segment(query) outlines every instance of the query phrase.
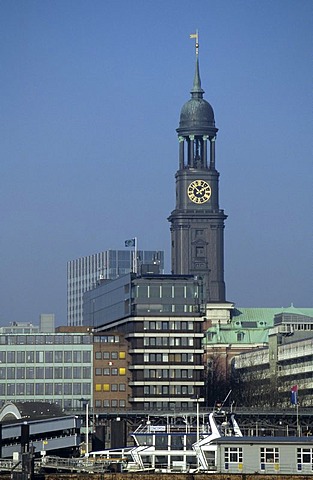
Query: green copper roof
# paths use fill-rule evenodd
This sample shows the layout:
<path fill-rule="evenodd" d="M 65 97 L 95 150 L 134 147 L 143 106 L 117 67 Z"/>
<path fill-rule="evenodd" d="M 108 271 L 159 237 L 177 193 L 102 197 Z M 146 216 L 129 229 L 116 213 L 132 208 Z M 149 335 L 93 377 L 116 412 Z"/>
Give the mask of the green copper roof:
<path fill-rule="evenodd" d="M 282 307 L 272 308 L 247 308 L 236 307 L 232 313 L 232 318 L 230 322 L 226 324 L 217 324 L 209 328 L 204 342 L 207 344 L 254 344 L 267 343 L 268 339 L 268 330 L 274 325 L 274 316 L 283 313 L 289 313 L 306 316 L 313 317 L 313 308 L 296 308 L 292 305 L 286 308 Z"/>

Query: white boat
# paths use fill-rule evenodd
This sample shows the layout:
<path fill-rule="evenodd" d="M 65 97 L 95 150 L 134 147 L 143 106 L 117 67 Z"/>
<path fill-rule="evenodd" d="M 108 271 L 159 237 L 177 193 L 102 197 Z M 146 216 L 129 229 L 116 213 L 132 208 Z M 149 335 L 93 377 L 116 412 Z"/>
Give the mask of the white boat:
<path fill-rule="evenodd" d="M 154 424 L 149 420 L 145 423 L 140 425 L 131 435 L 135 443 L 134 447 L 118 449 L 112 449 L 90 452 L 89 458 L 96 460 L 119 462 L 122 470 L 130 472 L 152 470 L 156 472 L 180 472 L 215 471 L 217 462 L 216 457 L 218 448 L 211 442 L 223 436 L 243 436 L 233 414 L 228 415 L 225 411 L 220 410 L 210 413 L 205 419 L 203 415 L 201 425 L 197 417 L 197 425 L 188 422 L 187 417 L 178 423 L 176 418 L 167 418 L 167 422 Z"/>

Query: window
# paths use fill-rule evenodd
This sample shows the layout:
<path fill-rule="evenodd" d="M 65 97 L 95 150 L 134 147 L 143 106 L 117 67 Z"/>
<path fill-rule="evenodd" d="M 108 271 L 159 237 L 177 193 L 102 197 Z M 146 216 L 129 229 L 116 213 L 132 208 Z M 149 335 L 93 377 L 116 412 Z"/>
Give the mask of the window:
<path fill-rule="evenodd" d="M 44 395 L 44 384 L 42 383 L 36 383 L 35 386 L 35 394 L 36 396 L 40 395 Z"/>
<path fill-rule="evenodd" d="M 124 408 L 126 407 L 126 401 L 122 399 L 120 400 L 119 401 L 119 407 Z"/>
<path fill-rule="evenodd" d="M 110 368 L 104 368 L 103 371 L 103 375 L 107 375 L 106 376 L 110 375 Z"/>
<path fill-rule="evenodd" d="M 91 367 L 83 367 L 83 379 L 90 379 L 91 377 Z"/>
<path fill-rule="evenodd" d="M 102 404 L 101 400 L 95 400 L 95 407 L 97 408 L 101 408 L 101 402 Z"/>
<path fill-rule="evenodd" d="M 44 367 L 36 367 L 36 378 L 39 379 L 43 379 L 44 377 Z"/>
<path fill-rule="evenodd" d="M 46 351 L 45 354 L 45 363 L 53 363 L 53 352 L 51 351 Z"/>
<path fill-rule="evenodd" d="M 95 351 L 95 358 L 96 360 L 100 360 L 102 359 L 102 355 L 101 351 L 97 351 L 96 353 Z"/>
<path fill-rule="evenodd" d="M 108 384 L 103 384 L 103 391 L 108 392 L 110 391 L 110 384 L 106 383 Z"/>
<path fill-rule="evenodd" d="M 26 354 L 26 362 L 29 363 L 34 363 L 35 359 L 35 354 L 32 350 L 32 352 L 27 351 Z"/>
<path fill-rule="evenodd" d="M 113 392 L 114 390 L 114 392 L 118 391 L 118 384 L 111 384 L 111 391 Z"/>
<path fill-rule="evenodd" d="M 103 359 L 105 360 L 109 360 L 110 356 L 110 353 L 108 352 L 103 352 Z"/>
<path fill-rule="evenodd" d="M 225 469 L 229 469 L 229 463 L 242 463 L 243 461 L 243 456 L 242 447 L 226 447 L 225 450 Z"/>
<path fill-rule="evenodd" d="M 260 458 L 261 470 L 265 470 L 265 464 L 269 463 L 273 464 L 274 463 L 279 463 L 279 449 L 276 447 L 262 447 L 260 450 Z"/>
<path fill-rule="evenodd" d="M 62 395 L 63 393 L 63 384 L 59 383 L 55 383 L 54 386 L 54 394 L 57 395 Z"/>
<path fill-rule="evenodd" d="M 19 379 L 24 379 L 25 377 L 25 368 L 23 367 L 20 367 L 16 368 L 16 378 Z"/>
<path fill-rule="evenodd" d="M 73 395 L 81 395 L 81 384 L 79 383 L 74 383 L 73 386 Z"/>
<path fill-rule="evenodd" d="M 46 383 L 45 386 L 45 395 L 53 395 L 53 384 L 51 383 Z"/>
<path fill-rule="evenodd" d="M 72 367 L 64 367 L 64 378 L 67 379 L 71 379 L 72 377 Z"/>
<path fill-rule="evenodd" d="M 63 368 L 61 367 L 55 367 L 54 372 L 54 378 L 57 379 L 62 379 L 63 377 Z"/>
<path fill-rule="evenodd" d="M 55 363 L 62 363 L 63 361 L 63 351 L 55 351 Z"/>
<path fill-rule="evenodd" d="M 53 379 L 53 367 L 45 367 L 45 378 L 48 379 Z"/>
<path fill-rule="evenodd" d="M 116 368 L 112 368 L 111 371 L 111 375 L 118 375 L 118 369 Z"/>
<path fill-rule="evenodd" d="M 110 403 L 109 400 L 103 400 L 103 407 L 108 408 L 110 407 Z"/>
<path fill-rule="evenodd" d="M 17 363 L 25 363 L 25 351 L 17 351 L 16 354 L 16 359 Z"/>
<path fill-rule="evenodd" d="M 81 377 L 81 367 L 73 367 L 73 378 L 78 379 L 82 378 Z"/>
<path fill-rule="evenodd" d="M 11 395 L 9 396 L 15 395 L 15 383 L 11 384 L 13 383 L 9 384 L 11 383 L 7 384 L 7 395 Z"/>
<path fill-rule="evenodd" d="M 64 395 L 72 395 L 72 384 L 70 383 L 65 383 L 63 384 L 64 388 Z"/>
<path fill-rule="evenodd" d="M 237 335 L 237 341 L 243 341 L 244 337 L 244 333 L 242 332 L 238 332 Z"/>
<path fill-rule="evenodd" d="M 111 359 L 114 360 L 118 359 L 118 352 L 111 352 Z"/>
<path fill-rule="evenodd" d="M 96 368 L 95 371 L 95 375 L 97 376 L 101 376 L 102 374 L 102 368 Z"/>
<path fill-rule="evenodd" d="M 122 351 L 120 351 L 119 354 L 119 359 L 125 359 L 126 357 L 126 352 Z"/>
<path fill-rule="evenodd" d="M 203 246 L 199 246 L 197 247 L 196 248 L 196 257 L 204 257 L 205 255 L 205 251 Z"/>
<path fill-rule="evenodd" d="M 119 369 L 119 375 L 126 375 L 126 368 L 122 367 L 120 368 Z"/>
<path fill-rule="evenodd" d="M 8 351 L 7 354 L 7 363 L 15 363 L 15 352 L 13 351 Z"/>
<path fill-rule="evenodd" d="M 71 363 L 72 361 L 72 352 L 70 351 L 65 351 L 64 354 L 64 362 L 67 363 Z"/>
<path fill-rule="evenodd" d="M 313 469 L 313 447 L 309 448 L 297 448 L 297 470 L 300 471 L 302 470 L 303 464 L 310 465 L 312 471 Z"/>
<path fill-rule="evenodd" d="M 119 391 L 122 391 L 120 392 L 125 391 L 126 391 L 126 384 L 122 383 L 120 383 L 119 386 Z"/>
<path fill-rule="evenodd" d="M 117 407 L 118 405 L 118 401 L 115 399 L 114 398 L 111 402 L 111 406 L 113 407 Z"/>
<path fill-rule="evenodd" d="M 80 363 L 82 360 L 81 355 L 81 351 L 74 351 L 73 354 L 73 362 L 76 363 Z"/>
<path fill-rule="evenodd" d="M 36 354 L 36 363 L 44 363 L 44 352 L 42 351 L 37 351 Z"/>
<path fill-rule="evenodd" d="M 101 384 L 96 384 L 95 387 L 95 391 L 97 392 L 101 392 L 102 388 Z"/>
<path fill-rule="evenodd" d="M 83 362 L 86 363 L 90 363 L 91 361 L 91 352 L 89 351 L 83 351 Z"/>

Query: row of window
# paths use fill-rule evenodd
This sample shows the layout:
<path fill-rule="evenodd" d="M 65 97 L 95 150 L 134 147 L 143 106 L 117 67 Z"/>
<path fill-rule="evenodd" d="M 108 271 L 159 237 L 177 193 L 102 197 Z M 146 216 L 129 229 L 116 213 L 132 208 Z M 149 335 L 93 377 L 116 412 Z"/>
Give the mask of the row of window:
<path fill-rule="evenodd" d="M 125 383 L 121 383 L 117 384 L 117 383 L 115 384 L 97 384 L 95 388 L 97 392 L 98 391 L 104 391 L 109 392 L 107 391 L 115 392 L 119 391 L 121 392 L 125 392 L 126 390 L 126 385 Z"/>
<path fill-rule="evenodd" d="M 133 313 L 139 315 L 147 312 L 150 313 L 156 313 L 154 314 L 163 313 L 169 314 L 172 313 L 180 314 L 187 313 L 197 313 L 199 310 L 199 305 L 189 304 L 182 305 L 178 304 L 164 304 L 166 303 L 158 304 L 143 304 L 141 303 L 136 305 L 136 309 Z M 129 312 L 128 311 L 129 305 L 129 301 L 125 301 L 125 313 Z"/>
<path fill-rule="evenodd" d="M 158 284 L 154 283 L 156 284 L 151 285 L 139 284 L 134 287 L 133 292 L 136 298 L 183 298 L 194 299 L 197 294 L 197 288 L 191 285 L 171 285 L 162 283 Z"/>
<path fill-rule="evenodd" d="M 158 379 L 169 379 L 167 378 L 176 379 L 193 379 L 194 375 L 194 370 L 192 369 L 145 369 L 144 372 L 144 378 L 147 379 L 155 378 Z"/>
<path fill-rule="evenodd" d="M 118 400 L 117 399 L 113 399 L 111 400 L 95 400 L 95 408 L 117 408 L 115 407 L 125 408 L 126 406 L 126 400 L 122 399 Z"/>
<path fill-rule="evenodd" d="M 0 335 L 0 345 L 45 345 L 68 344 L 93 344 L 93 336 L 84 334 L 85 335 L 63 335 L 65 334 L 54 335 L 50 334 L 50 335 L 37 334 L 35 335 Z"/>
<path fill-rule="evenodd" d="M 209 341 L 211 341 L 215 340 L 215 339 L 218 334 L 219 333 L 213 332 L 209 332 L 206 334 L 208 342 Z M 237 332 L 236 337 L 236 341 L 239 342 L 243 341 L 245 337 L 245 333 L 243 332 Z"/>
<path fill-rule="evenodd" d="M 28 383 L 22 382 L 24 383 L 6 383 L 8 384 L 0 383 L 0 396 L 2 397 L 6 396 L 23 395 L 47 395 L 45 396 L 54 395 L 91 395 L 91 383 Z"/>
<path fill-rule="evenodd" d="M 177 395 L 193 395 L 194 393 L 194 387 L 191 385 L 152 385 L 148 386 L 144 386 L 144 395 L 168 395 L 172 396 Z"/>
<path fill-rule="evenodd" d="M 98 376 L 102 376 L 102 375 L 107 376 L 114 375 L 112 376 L 121 375 L 126 375 L 126 368 L 122 367 L 118 368 L 112 367 L 113 368 L 107 367 L 105 368 L 95 368 L 95 375 Z"/>
<path fill-rule="evenodd" d="M 118 335 L 95 335 L 94 338 L 94 342 L 97 343 L 119 343 L 120 340 Z"/>
<path fill-rule="evenodd" d="M 144 362 L 151 363 L 169 363 L 167 362 L 174 363 L 193 363 L 194 361 L 194 355 L 191 353 L 174 353 L 171 354 L 167 353 L 145 353 L 144 356 Z"/>
<path fill-rule="evenodd" d="M 0 351 L 0 362 L 3 363 L 70 363 L 91 363 L 91 351 L 83 351 L 79 350 L 75 351 L 64 351 L 60 350 L 61 351 L 4 351 Z"/>
<path fill-rule="evenodd" d="M 260 462 L 261 470 L 265 470 L 265 464 L 279 464 L 280 460 L 279 451 L 279 447 L 260 447 Z M 243 463 L 243 451 L 242 447 L 226 447 L 224 461 L 225 459 L 225 469 L 228 469 L 230 463 Z M 297 448 L 297 467 L 300 472 L 302 469 L 302 464 L 310 464 L 313 471 L 313 447 L 308 448 Z"/>
<path fill-rule="evenodd" d="M 91 379 L 91 367 L 24 367 L 0 367 L 0 380 L 11 379 L 73 379 Z"/>
<path fill-rule="evenodd" d="M 150 347 L 159 346 L 167 346 L 174 347 L 174 346 L 178 347 L 182 346 L 186 347 L 187 346 L 191 347 L 194 346 L 194 338 L 192 337 L 181 337 L 177 338 L 171 337 L 144 337 L 144 346 L 152 346 Z"/>
<path fill-rule="evenodd" d="M 126 353 L 125 351 L 115 352 L 117 351 L 111 352 L 106 351 L 100 352 L 102 351 L 96 351 L 95 354 L 95 359 L 98 360 L 104 359 L 105 360 L 110 360 L 108 359 L 115 360 L 119 359 L 121 360 L 126 358 Z"/>
<path fill-rule="evenodd" d="M 177 330 L 186 330 L 193 331 L 194 327 L 194 322 L 190 321 L 144 321 L 144 330 L 172 330 L 170 331 Z"/>
<path fill-rule="evenodd" d="M 126 391 L 126 385 L 125 383 L 115 384 L 106 383 L 102 384 L 98 383 L 96 384 L 95 385 L 95 392 L 104 392 L 117 391 L 116 387 L 118 384 L 118 390 L 121 391 Z M 114 385 L 114 390 L 112 390 L 112 385 Z"/>

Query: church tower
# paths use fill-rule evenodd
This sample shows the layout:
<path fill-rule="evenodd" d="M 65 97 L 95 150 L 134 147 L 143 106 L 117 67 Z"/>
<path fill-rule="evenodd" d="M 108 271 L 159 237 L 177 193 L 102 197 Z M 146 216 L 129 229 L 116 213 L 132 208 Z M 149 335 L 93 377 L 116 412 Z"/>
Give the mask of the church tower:
<path fill-rule="evenodd" d="M 191 99 L 184 104 L 181 110 L 179 126 L 177 130 L 179 143 L 179 166 L 176 175 L 176 206 L 168 219 L 171 224 L 171 258 L 173 274 L 192 274 L 202 278 L 204 298 L 206 302 L 225 302 L 224 261 L 224 222 L 227 217 L 219 206 L 219 173 L 216 169 L 215 162 L 215 151 L 216 135 L 218 130 L 215 126 L 214 112 L 212 107 L 203 97 L 204 91 L 201 87 L 199 67 L 199 49 L 197 36 L 193 35 L 196 39 L 196 60 L 194 80 L 191 92 Z"/>

